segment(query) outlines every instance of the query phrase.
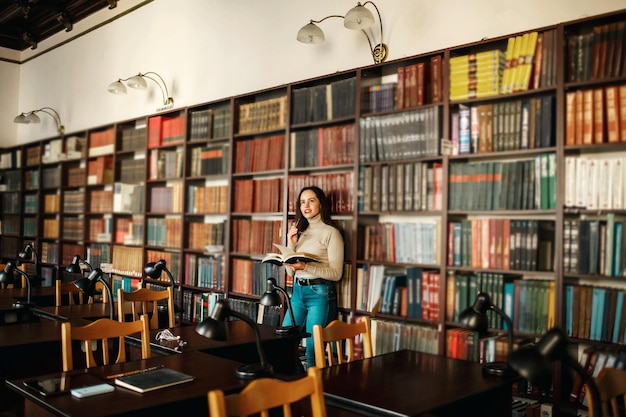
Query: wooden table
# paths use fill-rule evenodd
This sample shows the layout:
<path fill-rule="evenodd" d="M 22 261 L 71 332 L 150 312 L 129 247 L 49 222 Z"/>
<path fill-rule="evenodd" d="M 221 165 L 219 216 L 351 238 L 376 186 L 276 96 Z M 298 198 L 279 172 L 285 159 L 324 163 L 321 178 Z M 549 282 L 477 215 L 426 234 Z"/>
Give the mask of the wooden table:
<path fill-rule="evenodd" d="M 78 304 L 72 305 L 39 307 L 39 306 L 31 308 L 32 313 L 37 316 L 53 320 L 67 320 L 81 318 L 92 320 L 96 320 L 102 318 L 110 318 L 110 310 L 109 303 L 94 303 L 92 304 Z M 131 314 L 131 308 L 129 304 L 124 308 L 127 314 Z M 114 314 L 117 318 L 117 308 L 114 308 Z"/>
<path fill-rule="evenodd" d="M 56 289 L 52 286 L 40 287 L 42 286 L 33 286 L 31 289 L 31 301 L 40 306 L 50 306 L 55 304 L 56 298 Z M 26 300 L 27 298 L 27 288 L 8 288 L 6 289 L 0 289 L 0 298 L 8 298 Z"/>
<path fill-rule="evenodd" d="M 227 321 L 228 340 L 224 341 L 219 341 L 207 338 L 197 333 L 195 325 L 189 325 L 172 328 L 170 330 L 174 336 L 180 336 L 180 341 L 157 341 L 156 336 L 161 330 L 150 330 L 151 349 L 153 353 L 162 354 L 177 354 L 197 350 L 240 362 L 253 362 L 258 359 L 255 334 L 250 326 L 241 320 Z M 275 327 L 266 325 L 258 325 L 264 349 L 268 360 L 273 366 L 276 373 L 288 375 L 297 372 L 298 354 L 297 350 L 300 342 L 300 337 L 296 335 L 284 336 L 275 334 Z M 141 341 L 138 335 L 126 337 L 127 343 L 139 346 Z M 184 342 L 183 346 L 179 342 Z"/>
<path fill-rule="evenodd" d="M 0 379 L 3 381 L 8 378 L 14 378 L 32 376 L 52 372 L 58 372 L 62 371 L 61 352 L 61 321 L 42 320 L 36 322 L 18 323 L 4 326 L 0 326 Z M 0 412 L 9 410 L 20 399 L 16 393 L 12 392 L 2 383 L 0 387 Z M 90 322 L 86 320 L 78 319 L 71 322 L 77 325 L 84 325 Z"/>
<path fill-rule="evenodd" d="M 33 390 L 24 386 L 23 381 L 33 378 L 23 378 L 6 381 L 7 386 L 25 398 L 24 415 L 29 416 L 49 415 L 102 417 L 107 416 L 160 416 L 165 415 L 208 416 L 207 391 L 220 388 L 229 393 L 239 391 L 247 382 L 236 377 L 235 371 L 241 364 L 237 362 L 215 356 L 194 351 L 178 355 L 156 356 L 146 360 L 134 361 L 72 372 L 41 375 L 40 379 L 64 375 L 71 375 L 71 386 L 91 385 L 104 382 L 114 383 L 105 376 L 161 365 L 195 376 L 194 381 L 141 394 L 124 388 L 116 387 L 113 392 L 80 399 L 75 398 L 68 393 L 54 396 L 44 396 Z"/>
<path fill-rule="evenodd" d="M 26 307 L 16 308 L 14 306 L 16 299 L 7 297 L 0 298 L 0 325 L 10 325 L 18 323 L 30 322 L 39 320 L 39 318 L 33 315 L 30 309 Z"/>
<path fill-rule="evenodd" d="M 371 416 L 391 416 L 395 417 L 414 416 L 425 414 L 440 416 L 456 416 L 473 415 L 501 417 L 511 415 L 512 397 L 512 384 L 518 379 L 514 377 L 500 377 L 484 375 L 480 364 L 407 350 L 404 350 L 323 369 L 323 384 L 327 404 L 353 412 Z"/>

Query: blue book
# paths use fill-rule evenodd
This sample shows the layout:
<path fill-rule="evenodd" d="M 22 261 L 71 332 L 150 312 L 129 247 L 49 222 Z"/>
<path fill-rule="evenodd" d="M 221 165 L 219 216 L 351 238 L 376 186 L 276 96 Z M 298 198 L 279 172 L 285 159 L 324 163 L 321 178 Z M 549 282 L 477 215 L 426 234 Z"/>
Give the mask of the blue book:
<path fill-rule="evenodd" d="M 465 105 L 459 105 L 459 154 L 471 153 L 471 144 L 470 139 L 471 133 L 470 112 L 470 108 Z"/>
<path fill-rule="evenodd" d="M 618 343 L 619 337 L 620 325 L 622 314 L 624 295 L 624 291 L 617 291 L 616 308 L 613 333 L 612 339 L 612 343 Z"/>
<path fill-rule="evenodd" d="M 510 281 L 504 283 L 503 288 L 503 294 L 504 298 L 503 310 L 505 313 L 511 320 L 514 324 L 514 282 Z M 503 329 L 508 330 L 508 327 L 504 321 L 503 325 Z"/>
<path fill-rule="evenodd" d="M 571 285 L 565 285 L 565 326 L 566 334 L 571 338 L 573 334 L 573 319 L 574 287 Z"/>
<path fill-rule="evenodd" d="M 601 336 L 602 322 L 604 314 L 604 310 L 603 306 L 605 297 L 605 289 L 596 287 L 594 286 L 592 296 L 592 311 L 590 327 L 590 340 L 600 340 Z"/>
<path fill-rule="evenodd" d="M 412 318 L 422 319 L 422 269 L 417 267 L 409 267 L 407 270 L 407 283 L 408 289 L 411 291 L 409 295 L 410 302 L 408 307 L 408 316 Z"/>

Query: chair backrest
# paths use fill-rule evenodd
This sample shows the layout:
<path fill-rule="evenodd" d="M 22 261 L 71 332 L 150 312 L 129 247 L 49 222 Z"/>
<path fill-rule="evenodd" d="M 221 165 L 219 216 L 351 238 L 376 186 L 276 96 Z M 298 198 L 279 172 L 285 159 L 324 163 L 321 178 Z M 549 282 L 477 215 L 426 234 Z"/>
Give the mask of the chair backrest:
<path fill-rule="evenodd" d="M 310 398 L 311 417 L 326 417 L 326 412 L 320 368 L 312 367 L 307 370 L 307 376 L 291 381 L 283 381 L 271 378 L 262 378 L 252 381 L 239 393 L 225 396 L 223 390 L 213 390 L 208 392 L 208 398 L 209 416 L 214 417 L 239 416 L 247 416 L 258 414 L 262 417 L 268 417 L 270 408 L 282 407 L 284 417 L 292 417 L 291 405 L 304 399 Z"/>
<path fill-rule="evenodd" d="M 369 318 L 361 316 L 360 320 L 354 323 L 347 323 L 340 320 L 334 320 L 325 327 L 318 324 L 313 326 L 313 335 L 316 366 L 322 368 L 346 362 L 350 362 L 358 358 L 370 358 L 373 354 Z M 360 348 L 362 354 L 357 354 L 357 348 Z"/>
<path fill-rule="evenodd" d="M 61 326 L 62 359 L 63 371 L 72 371 L 73 365 L 72 340 L 82 341 L 82 348 L 86 356 L 86 367 L 91 367 L 99 365 L 107 365 L 111 363 L 120 363 L 126 361 L 126 350 L 124 337 L 137 333 L 141 333 L 142 345 L 142 359 L 150 358 L 150 339 L 147 316 L 142 315 L 139 320 L 128 322 L 121 322 L 107 318 L 103 318 L 83 326 L 72 326 L 71 322 L 63 322 Z M 118 339 L 118 344 L 114 347 L 119 352 L 114 362 L 110 361 L 110 352 L 109 339 Z M 98 340 L 102 353 L 102 359 L 100 364 L 95 358 L 92 347 Z"/>
<path fill-rule="evenodd" d="M 56 280 L 55 288 L 56 306 L 60 306 L 63 305 L 63 294 L 67 294 L 68 300 L 68 305 L 75 305 L 76 301 L 82 305 L 85 301 L 85 296 L 74 284 L 74 282 L 63 282 L 60 280 Z M 108 303 L 108 293 L 101 282 L 96 282 L 96 291 L 102 291 L 102 299 L 104 303 Z M 87 304 L 93 304 L 94 301 L 92 296 L 89 296 L 87 300 Z M 78 299 L 74 298 L 78 293 Z"/>
<path fill-rule="evenodd" d="M 624 406 L 626 399 L 626 370 L 611 368 L 604 368 L 598 375 L 596 381 L 599 390 L 602 412 L 602 416 L 595 416 L 593 412 L 592 401 L 591 396 L 587 395 L 590 413 L 589 417 L 622 417 L 626 416 L 626 412 Z"/>
<path fill-rule="evenodd" d="M 140 314 L 150 314 L 150 329 L 155 329 L 159 328 L 158 321 L 158 300 L 167 300 L 168 312 L 168 325 L 170 328 L 175 326 L 175 318 L 173 294 L 173 287 L 168 287 L 161 291 L 145 288 L 141 288 L 131 292 L 124 292 L 122 289 L 118 289 L 118 316 L 120 321 L 125 320 L 125 302 L 131 302 L 131 308 L 133 320 L 137 320 Z"/>

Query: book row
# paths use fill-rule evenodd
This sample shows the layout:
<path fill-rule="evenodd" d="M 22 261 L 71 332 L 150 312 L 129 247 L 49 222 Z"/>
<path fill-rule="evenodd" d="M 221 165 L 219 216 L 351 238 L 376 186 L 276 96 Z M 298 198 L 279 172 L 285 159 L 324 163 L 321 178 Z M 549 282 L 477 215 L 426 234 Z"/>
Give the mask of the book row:
<path fill-rule="evenodd" d="M 555 99 L 553 94 L 491 103 L 466 105 L 461 104 L 451 112 L 451 137 L 453 154 L 471 154 L 510 151 L 551 147 L 555 145 Z"/>
<path fill-rule="evenodd" d="M 290 138 L 291 143 L 290 148 L 289 167 L 294 168 L 315 167 L 352 164 L 355 142 L 354 124 L 342 125 L 306 130 L 292 132 Z"/>
<path fill-rule="evenodd" d="M 579 219 L 565 218 L 563 225 L 563 267 L 565 273 L 601 275 L 609 277 L 621 277 L 626 275 L 626 245 L 624 241 L 624 226 L 626 222 L 626 217 L 608 213 L 605 218 Z"/>
<path fill-rule="evenodd" d="M 547 210 L 556 208 L 556 155 L 552 153 L 544 153 L 531 158 L 512 161 L 487 161 L 450 164 L 448 191 L 449 195 L 448 202 L 449 210 L 469 211 L 504 210 Z"/>
<path fill-rule="evenodd" d="M 565 156 L 565 187 L 564 206 L 570 208 L 579 208 L 591 210 L 619 210 L 626 207 L 626 195 L 624 191 L 626 180 L 625 158 L 616 155 L 612 156 L 596 155 L 592 156 Z"/>
<path fill-rule="evenodd" d="M 439 264 L 440 257 L 438 244 L 441 231 L 440 219 L 435 218 L 431 219 L 419 219 L 413 222 L 386 222 L 369 225 L 362 225 L 363 244 L 359 247 L 364 251 L 360 259 L 370 262 L 384 262 L 433 265 Z"/>
<path fill-rule="evenodd" d="M 448 266 L 481 269 L 538 271 L 554 271 L 553 261 L 555 248 L 555 222 L 547 220 L 517 220 L 497 218 L 475 218 L 450 222 L 448 226 L 448 255 L 447 262 Z"/>
<path fill-rule="evenodd" d="M 330 120 L 345 117 L 354 116 L 356 108 L 354 99 L 356 90 L 356 79 L 354 77 L 336 81 L 325 84 L 294 89 L 292 93 L 292 124 L 298 124 Z"/>
<path fill-rule="evenodd" d="M 364 166 L 359 167 L 358 199 L 357 203 L 360 212 L 429 211 L 437 211 L 442 210 L 443 176 L 443 168 L 441 163 L 411 162 L 413 163 L 404 163 Z"/>
<path fill-rule="evenodd" d="M 440 155 L 439 144 L 441 139 L 442 119 L 442 109 L 438 106 L 431 106 L 403 112 L 373 117 L 365 117 L 360 119 L 360 136 L 359 159 L 360 163 L 409 159 Z"/>

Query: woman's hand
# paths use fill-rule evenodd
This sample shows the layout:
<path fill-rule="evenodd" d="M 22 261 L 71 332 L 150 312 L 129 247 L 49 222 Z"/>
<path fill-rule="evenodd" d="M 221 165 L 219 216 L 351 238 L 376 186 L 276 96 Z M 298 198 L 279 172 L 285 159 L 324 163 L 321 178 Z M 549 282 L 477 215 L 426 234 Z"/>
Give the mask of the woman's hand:
<path fill-rule="evenodd" d="M 288 231 L 288 233 L 287 237 L 289 242 L 291 246 L 295 246 L 298 240 L 298 234 L 299 232 L 297 228 L 295 223 L 292 223 Z"/>
<path fill-rule="evenodd" d="M 296 261 L 298 262 L 287 264 L 286 264 L 294 270 L 304 270 L 306 267 L 306 263 L 301 261 Z"/>

